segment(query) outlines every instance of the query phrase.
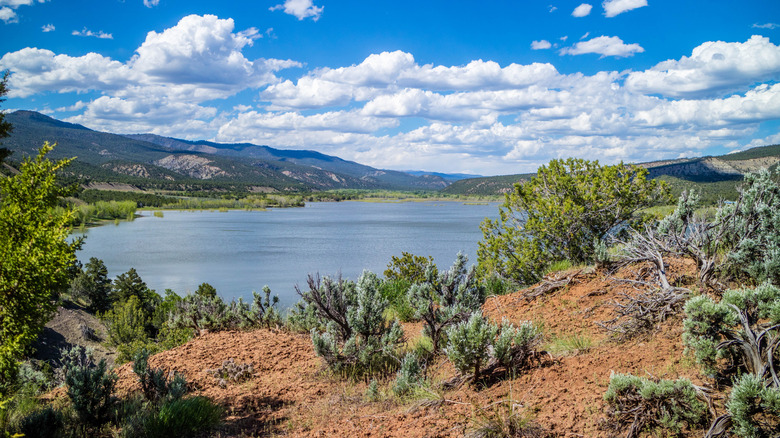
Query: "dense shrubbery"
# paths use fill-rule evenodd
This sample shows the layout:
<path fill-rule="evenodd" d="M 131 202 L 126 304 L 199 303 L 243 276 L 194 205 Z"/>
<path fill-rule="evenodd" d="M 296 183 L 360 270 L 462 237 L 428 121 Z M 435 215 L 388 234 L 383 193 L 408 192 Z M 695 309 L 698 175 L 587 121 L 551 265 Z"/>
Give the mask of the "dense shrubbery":
<path fill-rule="evenodd" d="M 124 220 L 133 220 L 137 207 L 136 202 L 132 201 L 98 201 L 93 204 L 89 204 L 78 206 L 75 210 L 74 225 L 90 224 L 98 220 L 113 220 L 117 219 Z"/>
<path fill-rule="evenodd" d="M 65 382 L 67 386 L 67 393 L 78 422 L 83 431 L 98 429 L 109 420 L 112 409 L 118 400 L 112 395 L 118 378 L 113 372 L 107 372 L 105 360 L 101 360 L 96 367 L 90 354 L 81 347 L 75 347 L 66 355 L 65 376 Z"/>

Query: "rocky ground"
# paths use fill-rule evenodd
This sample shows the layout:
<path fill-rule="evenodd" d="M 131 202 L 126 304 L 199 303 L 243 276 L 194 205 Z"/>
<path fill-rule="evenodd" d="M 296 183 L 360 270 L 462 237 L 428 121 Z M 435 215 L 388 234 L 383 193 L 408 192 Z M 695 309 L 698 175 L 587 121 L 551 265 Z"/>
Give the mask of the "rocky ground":
<path fill-rule="evenodd" d="M 506 418 L 510 412 L 519 412 L 537 424 L 544 435 L 559 437 L 604 437 L 622 435 L 611 428 L 602 398 L 613 372 L 672 379 L 686 376 L 699 386 L 708 383 L 683 352 L 681 315 L 671 317 L 647 335 L 622 343 L 617 343 L 599 323 L 614 317 L 613 303 L 622 299 L 622 294 L 635 294 L 641 289 L 617 279 L 639 277 L 641 266 L 610 274 L 590 268 L 553 274 L 545 284 L 558 287 L 532 288 L 511 294 L 488 299 L 483 309 L 495 321 L 506 319 L 515 323 L 529 319 L 542 326 L 546 336 L 546 350 L 531 367 L 514 378 L 488 379 L 476 386 L 468 385 L 445 391 L 435 386 L 456 373 L 445 358 L 428 368 L 434 384 L 428 392 L 410 399 L 398 400 L 390 392 L 391 379 L 380 383 L 379 401 L 369 401 L 366 396 L 367 382 L 345 380 L 329 374 L 315 355 L 308 335 L 272 330 L 207 333 L 175 349 L 157 354 L 149 359 L 150 365 L 184 373 L 198 394 L 209 396 L 226 407 L 227 419 L 217 436 L 271 436 L 318 437 L 322 436 L 411 437 L 439 437 L 462 436 L 480 424 L 496 419 Z M 224 386 L 207 372 L 231 358 L 240 363 L 252 363 L 254 370 L 249 380 Z M 670 268 L 668 274 L 674 283 L 692 285 L 695 266 L 678 260 Z M 137 390 L 136 379 L 128 363 L 117 368 L 120 393 Z M 405 326 L 408 337 L 416 337 L 422 327 L 419 323 Z M 684 436 L 702 436 L 704 431 L 684 431 Z M 714 407 L 722 405 L 716 393 Z"/>

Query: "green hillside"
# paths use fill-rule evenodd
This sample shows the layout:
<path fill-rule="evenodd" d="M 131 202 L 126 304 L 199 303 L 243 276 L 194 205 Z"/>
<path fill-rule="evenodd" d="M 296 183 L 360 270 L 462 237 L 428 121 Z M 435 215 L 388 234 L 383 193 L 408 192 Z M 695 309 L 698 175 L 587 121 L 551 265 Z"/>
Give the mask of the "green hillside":
<path fill-rule="evenodd" d="M 33 111 L 17 111 L 6 115 L 6 119 L 15 127 L 11 136 L 4 140 L 3 145 L 13 151 L 10 161 L 20 161 L 26 156 L 34 155 L 45 140 L 58 145 L 51 154 L 52 158 L 77 158 L 67 172 L 72 178 L 83 184 L 104 182 L 129 184 L 142 189 L 251 191 L 257 189 L 299 192 L 344 189 L 436 190 L 448 185 L 442 178 L 433 176 L 415 176 L 399 172 L 376 169 L 312 151 L 286 151 L 249 144 L 229 145 L 207 142 L 190 142 L 151 135 L 124 136 L 90 130 L 83 126 L 60 121 Z"/>

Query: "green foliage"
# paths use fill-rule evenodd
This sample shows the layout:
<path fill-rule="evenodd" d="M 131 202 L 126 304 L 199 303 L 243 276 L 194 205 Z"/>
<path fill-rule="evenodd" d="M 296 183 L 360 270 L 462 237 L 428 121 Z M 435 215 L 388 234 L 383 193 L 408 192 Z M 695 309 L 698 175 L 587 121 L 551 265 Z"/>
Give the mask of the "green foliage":
<path fill-rule="evenodd" d="M 485 301 L 486 295 L 484 286 L 477 281 L 475 267 L 466 268 L 468 258 L 460 252 L 450 269 L 436 276 L 433 268 L 430 264 L 426 272 L 426 278 L 424 282 L 412 285 L 407 293 L 408 300 L 414 310 L 414 316 L 424 322 L 424 332 L 431 340 L 433 344 L 433 354 L 438 353 L 442 343 L 446 328 L 467 318 L 472 313 L 478 310 Z"/>
<path fill-rule="evenodd" d="M 161 368 L 153 368 L 148 365 L 149 352 L 144 349 L 134 356 L 133 371 L 138 378 L 144 397 L 152 403 L 160 403 L 164 401 L 181 399 L 185 395 L 188 390 L 186 381 L 182 375 L 178 373 L 169 373 Z"/>
<path fill-rule="evenodd" d="M 98 201 L 93 204 L 81 205 L 75 209 L 74 225 L 90 224 L 98 220 L 113 220 L 117 219 L 122 220 L 126 219 L 131 220 L 134 218 L 137 207 L 135 201 Z"/>
<path fill-rule="evenodd" d="M 572 158 L 564 161 L 554 159 L 546 166 L 542 166 L 535 177 L 523 184 L 517 183 L 513 191 L 507 194 L 504 203 L 499 209 L 500 218 L 496 220 L 487 219 L 482 223 L 483 239 L 479 244 L 478 252 L 480 269 L 485 273 L 495 272 L 524 284 L 535 283 L 553 260 L 568 260 L 576 264 L 593 262 L 594 243 L 604 238 L 609 231 L 622 222 L 637 223 L 640 219 L 637 214 L 642 209 L 668 197 L 665 185 L 656 181 L 647 179 L 647 170 L 631 165 L 600 166 L 598 162 Z"/>
<path fill-rule="evenodd" d="M 780 359 L 776 353 L 780 340 L 780 288 L 765 284 L 753 289 L 728 290 L 717 304 L 710 297 L 702 296 L 692 298 L 686 303 L 683 339 L 686 345 L 692 349 L 698 362 L 707 373 L 713 374 L 718 371 L 716 366 L 718 359 L 725 357 L 730 358 L 732 363 L 729 371 L 734 372 L 738 367 L 762 379 L 772 379 L 774 385 L 780 387 L 780 382 L 771 370 L 780 368 Z"/>
<path fill-rule="evenodd" d="M 734 430 L 740 437 L 771 437 L 780 428 L 780 382 L 777 371 L 780 367 L 780 355 L 777 350 L 780 345 L 780 288 L 766 283 L 754 289 L 728 290 L 717 304 L 708 297 L 696 297 L 689 300 L 685 307 L 686 312 L 683 339 L 687 346 L 693 350 L 696 358 L 706 372 L 722 377 L 742 372 L 741 376 L 735 379 L 727 408 L 732 418 Z M 720 358 L 729 358 L 726 367 L 718 367 Z"/>
<path fill-rule="evenodd" d="M 72 297 L 85 299 L 88 303 L 88 310 L 93 313 L 104 312 L 111 308 L 111 281 L 108 277 L 108 271 L 103 261 L 92 256 L 89 262 L 85 265 L 84 269 L 77 274 L 71 282 L 70 287 L 70 292 Z"/>
<path fill-rule="evenodd" d="M 438 272 L 431 256 L 426 257 L 414 255 L 403 251 L 401 257 L 392 256 L 387 268 L 384 272 L 384 277 L 388 280 L 404 280 L 411 284 L 420 283 L 426 281 L 427 277 L 426 270 L 428 266 L 433 266 L 433 275 L 438 277 Z"/>
<path fill-rule="evenodd" d="M 0 360 L 0 394 L 6 390 L 15 376 L 18 361 L 27 347 L 34 341 L 56 308 L 55 291 L 63 290 L 69 281 L 68 272 L 75 260 L 75 252 L 80 246 L 80 240 L 68 241 L 69 230 L 68 225 L 73 213 L 66 209 L 61 216 L 51 211 L 63 196 L 68 195 L 68 190 L 58 186 L 55 174 L 70 161 L 50 162 L 45 156 L 54 148 L 46 142 L 35 159 L 25 159 L 18 174 L 0 179 L 0 275 Z"/>
<path fill-rule="evenodd" d="M 421 386 L 424 380 L 423 371 L 418 355 L 413 352 L 406 355 L 402 361 L 392 388 L 393 393 L 399 397 L 406 395 L 416 387 Z"/>
<path fill-rule="evenodd" d="M 251 306 L 240 298 L 227 304 L 214 292 L 213 296 L 210 292 L 190 294 L 175 302 L 175 307 L 170 313 L 169 323 L 172 327 L 180 329 L 191 329 L 196 335 L 206 330 L 219 331 L 217 330 L 247 329 L 257 327 L 271 327 L 281 324 L 281 316 L 277 308 L 278 296 L 271 296 L 270 288 L 264 286 L 262 295 L 253 291 L 253 302 Z"/>
<path fill-rule="evenodd" d="M 523 367 L 528 359 L 538 350 L 543 340 L 543 335 L 540 329 L 534 324 L 529 321 L 524 321 L 517 327 L 504 320 L 498 330 L 498 335 L 493 342 L 493 354 L 498 364 L 510 372 L 515 371 Z"/>
<path fill-rule="evenodd" d="M 32 412 L 21 419 L 17 430 L 26 438 L 54 438 L 62 435 L 65 427 L 65 419 L 63 414 L 52 406 L 49 405 Z"/>
<path fill-rule="evenodd" d="M 279 301 L 279 297 L 275 295 L 271 298 L 271 291 L 267 285 L 263 287 L 263 295 L 253 291 L 253 298 L 252 319 L 254 320 L 254 324 L 262 327 L 271 328 L 280 325 L 282 321 L 281 315 L 276 307 Z"/>
<path fill-rule="evenodd" d="M 481 311 L 473 312 L 468 320 L 455 325 L 448 329 L 448 345 L 444 351 L 457 370 L 463 375 L 473 372 L 474 382 L 479 380 L 482 365 L 486 363 L 489 356 L 489 349 L 499 329 L 482 316 Z"/>
<path fill-rule="evenodd" d="M 748 438 L 765 438 L 776 437 L 780 427 L 780 388 L 774 387 L 767 387 L 762 379 L 752 374 L 743 374 L 734 384 L 726 407 L 732 417 L 733 431 L 738 436 Z"/>
<path fill-rule="evenodd" d="M 496 296 L 508 294 L 516 291 L 519 289 L 519 285 L 514 281 L 510 279 L 502 277 L 497 272 L 492 272 L 486 276 L 483 280 L 484 287 L 486 292 L 486 296 Z"/>
<path fill-rule="evenodd" d="M 642 431 L 661 431 L 665 434 L 680 434 L 684 425 L 691 428 L 703 425 L 709 415 L 707 405 L 698 398 L 697 391 L 688 379 L 668 380 L 652 380 L 631 375 L 615 373 L 610 378 L 609 386 L 603 397 L 609 406 L 608 413 L 612 418 L 615 431 L 630 427 L 627 437 L 639 436 Z"/>
<path fill-rule="evenodd" d="M 195 295 L 199 296 L 206 299 L 211 299 L 217 297 L 217 291 L 213 286 L 208 283 L 201 283 L 195 292 Z"/>
<path fill-rule="evenodd" d="M 145 330 L 147 319 L 146 315 L 137 296 L 132 296 L 125 301 L 117 302 L 111 310 L 102 316 L 107 328 L 108 338 L 109 345 L 120 346 L 124 344 L 129 344 L 135 341 L 147 341 L 148 337 Z"/>
<path fill-rule="evenodd" d="M 186 398 L 166 400 L 157 409 L 145 409 L 133 416 L 128 417 L 121 435 L 128 438 L 163 438 L 188 437 L 205 433 L 219 424 L 225 409 L 205 397 L 197 396 Z"/>
<path fill-rule="evenodd" d="M 138 208 L 151 207 L 160 207 L 178 202 L 177 198 L 162 196 L 144 192 L 118 191 L 87 189 L 80 192 L 77 197 L 85 202 L 89 204 L 94 204 L 100 201 L 133 201 Z"/>
<path fill-rule="evenodd" d="M 160 296 L 148 288 L 146 284 L 138 274 L 135 268 L 130 268 L 127 272 L 119 275 L 115 278 L 112 287 L 112 301 L 117 302 L 124 302 L 128 300 L 132 297 L 136 297 L 144 311 L 147 318 L 153 314 L 156 307 L 160 302 Z"/>
<path fill-rule="evenodd" d="M 306 305 L 313 307 L 319 321 L 319 326 L 325 328 L 324 332 L 314 329 L 311 332 L 315 353 L 322 358 L 333 371 L 346 375 L 355 377 L 389 372 L 397 367 L 396 351 L 403 340 L 403 331 L 397 321 L 389 323 L 384 320 L 384 313 L 389 304 L 379 291 L 380 279 L 374 274 L 365 270 L 356 283 L 339 279 L 335 281 L 326 276 L 322 281 L 310 275 L 308 279 L 309 290 L 305 292 L 298 291 Z"/>
<path fill-rule="evenodd" d="M 407 293 L 412 284 L 406 280 L 400 279 L 394 280 L 383 280 L 380 286 L 380 293 L 389 303 L 390 316 L 398 319 L 403 322 L 408 322 L 414 320 L 414 310 L 408 300 Z"/>
<path fill-rule="evenodd" d="M 780 186 L 768 170 L 764 169 L 756 173 L 745 174 L 743 185 L 738 189 L 739 197 L 735 203 L 725 204 L 719 210 L 715 222 L 725 229 L 719 243 L 728 251 L 725 269 L 737 274 L 743 274 L 757 282 L 769 281 L 780 286 Z M 780 176 L 780 168 L 774 174 Z"/>
<path fill-rule="evenodd" d="M 107 422 L 116 400 L 112 394 L 118 378 L 116 374 L 107 372 L 105 360 L 101 360 L 96 367 L 91 357 L 83 348 L 76 346 L 66 355 L 65 376 L 65 381 L 67 388 L 67 393 L 78 421 L 84 428 L 98 428 Z"/>

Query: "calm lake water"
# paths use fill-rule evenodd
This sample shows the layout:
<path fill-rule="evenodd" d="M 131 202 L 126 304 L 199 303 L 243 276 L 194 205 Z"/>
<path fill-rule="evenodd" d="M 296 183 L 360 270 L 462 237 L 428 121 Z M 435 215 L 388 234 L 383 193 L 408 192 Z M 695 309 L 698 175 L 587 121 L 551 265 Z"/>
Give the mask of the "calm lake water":
<path fill-rule="evenodd" d="M 253 290 L 260 291 L 265 284 L 280 298 L 281 307 L 286 308 L 299 300 L 293 286 L 298 284 L 305 288 L 308 273 L 334 276 L 341 272 L 344 278 L 356 279 L 365 268 L 381 275 L 393 255 L 399 256 L 403 250 L 418 255 L 433 256 L 439 268 L 450 266 L 459 250 L 468 255 L 470 264 L 475 263 L 477 243 L 482 237 L 479 224 L 486 217 L 497 217 L 499 204 L 469 205 L 459 202 L 413 202 L 391 203 L 341 202 L 337 203 L 309 203 L 306 207 L 257 211 L 165 211 L 162 219 L 145 210 L 133 221 L 87 229 L 84 247 L 77 255 L 83 263 L 94 257 L 104 260 L 112 278 L 134 267 L 149 287 L 162 293 L 167 287 L 182 295 L 195 290 L 200 283 L 209 282 L 226 299 L 241 297 L 251 300 Z"/>

